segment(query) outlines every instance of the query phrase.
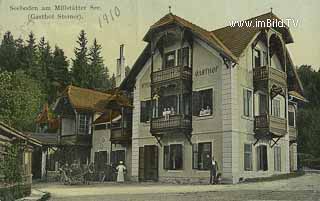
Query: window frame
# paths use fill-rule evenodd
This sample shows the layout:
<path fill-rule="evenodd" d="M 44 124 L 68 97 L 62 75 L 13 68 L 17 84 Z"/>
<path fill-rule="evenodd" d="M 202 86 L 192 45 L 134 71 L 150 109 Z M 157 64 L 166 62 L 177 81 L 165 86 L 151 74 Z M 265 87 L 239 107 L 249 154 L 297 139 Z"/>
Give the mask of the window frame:
<path fill-rule="evenodd" d="M 184 166 L 184 159 L 183 148 L 183 144 L 180 144 L 177 143 L 173 144 L 169 144 L 164 146 L 163 153 L 163 169 L 166 170 L 183 170 Z M 181 162 L 180 167 L 176 168 L 173 168 L 174 164 L 173 166 L 172 153 L 173 147 L 179 147 L 181 148 L 180 153 L 181 151 Z"/>
<path fill-rule="evenodd" d="M 252 118 L 253 116 L 253 90 L 248 88 L 243 88 L 243 116 L 247 118 Z M 251 94 L 251 95 L 250 99 L 248 99 L 248 92 L 252 93 Z M 247 100 L 249 100 L 251 101 L 246 103 L 246 100 Z M 248 111 L 245 110 L 248 109 Z M 245 113 L 248 112 L 248 114 Z"/>
<path fill-rule="evenodd" d="M 78 134 L 89 134 L 90 132 L 90 118 L 89 114 L 83 113 L 79 113 L 78 116 L 78 123 L 79 121 L 78 130 Z M 84 119 L 80 118 L 83 117 L 84 117 Z"/>
<path fill-rule="evenodd" d="M 190 49 L 187 45 L 186 47 L 181 48 L 177 50 L 178 54 L 177 52 L 177 65 L 182 65 L 184 67 L 189 67 L 190 65 L 190 61 L 189 63 L 190 57 Z M 186 58 L 186 64 L 182 64 L 184 63 L 184 59 Z M 181 56 L 181 52 L 182 52 L 182 56 Z M 182 57 L 181 59 L 180 56 Z"/>
<path fill-rule="evenodd" d="M 274 171 L 282 172 L 281 171 L 281 147 L 279 146 L 275 146 L 274 149 Z"/>
<path fill-rule="evenodd" d="M 201 142 L 192 144 L 192 169 L 201 170 L 205 171 L 210 170 L 210 165 L 209 165 L 206 167 L 204 166 L 205 162 L 204 158 L 206 156 L 204 155 L 209 154 L 209 161 L 207 161 L 208 164 L 210 164 L 212 156 L 212 142 L 208 141 L 206 142 Z M 204 145 L 209 145 L 210 148 L 209 153 L 206 153 L 200 150 L 200 146 L 201 144 L 203 148 Z M 201 164 L 203 164 L 202 166 L 201 168 Z M 203 157 L 201 156 L 205 156 Z"/>
<path fill-rule="evenodd" d="M 263 144 L 262 144 L 258 146 L 257 146 L 256 150 L 257 156 L 257 171 L 268 171 L 269 167 L 268 166 L 268 149 L 267 145 Z M 265 154 L 260 152 L 263 150 L 265 150 Z M 264 160 L 266 161 L 262 162 L 263 160 L 261 159 L 266 159 Z M 261 148 L 264 147 L 264 149 Z"/>
<path fill-rule="evenodd" d="M 152 104 L 151 100 L 146 100 L 144 101 L 140 101 L 140 123 L 146 123 L 150 122 L 151 116 L 151 110 L 153 110 L 152 108 Z M 145 104 L 145 106 L 142 105 Z"/>
<path fill-rule="evenodd" d="M 253 48 L 253 63 L 254 61 L 253 66 L 255 68 L 257 68 L 262 66 L 261 57 L 262 53 L 261 55 L 261 50 L 257 48 Z M 259 59 L 259 65 L 257 66 L 256 60 L 257 62 Z M 258 55 L 258 57 L 256 57 L 256 52 Z"/>
<path fill-rule="evenodd" d="M 277 98 L 274 98 L 272 101 L 272 105 L 271 109 L 272 108 L 271 112 L 272 116 L 279 118 L 281 118 L 281 100 Z M 275 104 L 276 103 L 278 104 Z M 278 106 L 280 107 L 277 107 Z"/>
<path fill-rule="evenodd" d="M 171 50 L 173 51 L 169 51 L 164 54 L 164 59 L 165 57 L 164 62 L 164 68 L 167 69 L 165 68 L 170 68 L 175 67 L 176 63 L 176 50 Z M 173 55 L 174 59 L 173 60 L 173 65 L 169 65 L 168 67 L 169 60 L 168 59 L 170 55 Z"/>
<path fill-rule="evenodd" d="M 195 91 L 192 92 L 192 116 L 200 117 L 200 118 L 204 117 L 208 117 L 213 116 L 213 112 L 215 105 L 215 91 L 213 87 L 209 87 L 211 88 L 205 88 Z M 203 99 L 204 95 L 200 93 L 205 93 L 203 92 L 208 91 L 210 90 L 211 92 L 211 105 L 209 105 L 210 109 L 210 114 L 208 114 L 200 115 L 200 114 L 202 107 L 206 111 L 205 106 L 202 106 L 204 103 Z"/>
<path fill-rule="evenodd" d="M 253 153 L 252 144 L 246 143 L 244 145 L 244 171 L 252 171 L 253 169 Z M 246 157 L 250 157 L 248 158 L 250 162 L 248 163 L 250 164 L 246 164 Z M 248 151 L 246 150 L 246 146 L 250 147 L 250 151 Z"/>
<path fill-rule="evenodd" d="M 294 107 L 292 110 L 288 109 L 288 123 L 289 127 L 296 128 L 296 111 Z M 290 124 L 290 113 L 293 113 L 293 125 Z"/>

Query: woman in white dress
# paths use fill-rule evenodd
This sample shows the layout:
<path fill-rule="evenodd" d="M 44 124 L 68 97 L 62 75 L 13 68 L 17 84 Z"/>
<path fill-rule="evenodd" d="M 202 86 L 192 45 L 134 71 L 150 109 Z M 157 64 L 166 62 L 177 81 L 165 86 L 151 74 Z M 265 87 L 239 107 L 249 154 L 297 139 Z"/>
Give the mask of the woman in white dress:
<path fill-rule="evenodd" d="M 125 164 L 124 166 L 123 161 L 118 162 L 121 163 L 116 167 L 117 173 L 118 171 L 117 178 L 117 182 L 124 182 L 124 172 L 126 169 Z"/>

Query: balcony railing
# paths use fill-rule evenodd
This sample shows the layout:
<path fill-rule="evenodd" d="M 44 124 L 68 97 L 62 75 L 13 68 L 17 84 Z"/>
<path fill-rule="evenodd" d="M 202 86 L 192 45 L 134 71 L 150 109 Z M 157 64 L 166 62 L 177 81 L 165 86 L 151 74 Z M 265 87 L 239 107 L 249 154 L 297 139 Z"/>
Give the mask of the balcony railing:
<path fill-rule="evenodd" d="M 110 141 L 115 143 L 128 142 L 131 140 L 132 136 L 132 128 L 124 128 L 122 129 L 121 127 L 117 127 L 115 128 L 111 128 L 111 134 Z"/>
<path fill-rule="evenodd" d="M 187 115 L 181 115 L 177 114 L 179 115 L 170 115 L 169 118 L 162 117 L 154 118 L 152 119 L 151 128 L 151 132 L 154 133 L 159 132 L 163 132 L 178 129 L 185 129 L 189 130 L 192 128 L 191 121 L 191 116 Z"/>
<path fill-rule="evenodd" d="M 292 141 L 296 141 L 297 139 L 297 131 L 295 127 L 289 127 L 289 140 Z"/>
<path fill-rule="evenodd" d="M 272 133 L 277 136 L 282 136 L 286 134 L 286 119 L 272 116 L 270 116 L 267 114 L 262 114 L 264 115 L 255 116 L 255 129 L 262 129 Z"/>
<path fill-rule="evenodd" d="M 260 67 L 255 67 L 253 71 L 253 75 L 254 81 L 258 81 L 267 80 L 269 79 L 274 81 L 284 86 L 286 85 L 286 73 L 277 69 L 271 68 L 273 67 L 262 66 Z"/>
<path fill-rule="evenodd" d="M 191 80 L 192 78 L 192 72 L 190 67 L 176 66 L 174 67 L 166 68 L 162 70 L 158 71 L 152 73 L 152 76 L 153 84 L 171 80 L 178 79 Z"/>

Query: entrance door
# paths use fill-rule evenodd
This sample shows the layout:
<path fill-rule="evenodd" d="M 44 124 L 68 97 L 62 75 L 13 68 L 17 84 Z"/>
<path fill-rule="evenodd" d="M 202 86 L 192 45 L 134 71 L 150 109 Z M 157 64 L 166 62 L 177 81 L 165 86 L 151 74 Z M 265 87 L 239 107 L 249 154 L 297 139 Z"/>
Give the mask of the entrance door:
<path fill-rule="evenodd" d="M 140 149 L 140 158 L 139 163 L 140 167 L 144 167 L 144 168 L 139 169 L 140 174 L 139 177 L 141 180 L 150 180 L 157 181 L 158 179 L 158 147 L 154 145 L 148 145 L 141 148 Z M 143 148 L 143 152 L 142 150 Z"/>

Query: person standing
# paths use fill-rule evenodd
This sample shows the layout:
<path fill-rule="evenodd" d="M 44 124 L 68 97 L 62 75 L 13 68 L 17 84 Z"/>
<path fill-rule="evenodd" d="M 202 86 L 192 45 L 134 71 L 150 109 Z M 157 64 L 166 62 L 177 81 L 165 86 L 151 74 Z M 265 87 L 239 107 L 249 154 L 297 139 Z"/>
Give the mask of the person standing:
<path fill-rule="evenodd" d="M 214 184 L 216 181 L 216 177 L 218 168 L 218 164 L 216 160 L 215 160 L 213 156 L 211 161 L 210 168 L 210 184 Z"/>
<path fill-rule="evenodd" d="M 124 182 L 124 173 L 126 169 L 125 164 L 124 166 L 123 161 L 120 161 L 118 166 L 116 167 L 117 173 L 117 182 Z"/>

